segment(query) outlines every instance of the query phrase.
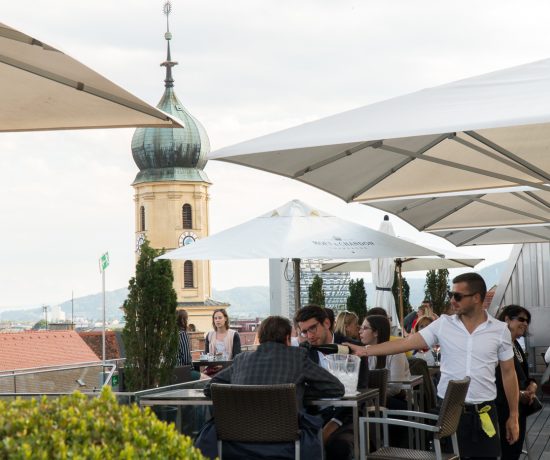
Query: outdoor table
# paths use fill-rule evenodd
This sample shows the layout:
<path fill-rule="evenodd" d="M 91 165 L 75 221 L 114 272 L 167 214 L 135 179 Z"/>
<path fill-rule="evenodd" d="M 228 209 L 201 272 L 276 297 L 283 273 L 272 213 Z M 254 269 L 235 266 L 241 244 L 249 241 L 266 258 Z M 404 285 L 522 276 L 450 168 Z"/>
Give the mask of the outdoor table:
<path fill-rule="evenodd" d="M 332 398 L 304 399 L 304 406 L 318 406 L 351 407 L 353 414 L 354 438 L 354 457 L 358 459 L 360 454 L 359 449 L 360 445 L 359 440 L 359 410 L 361 406 L 370 402 L 374 403 L 377 415 L 379 414 L 379 393 L 378 389 L 367 389 L 358 391 L 355 395 L 344 396 L 341 398 Z M 166 391 L 145 396 L 139 401 L 140 406 L 155 406 L 170 405 L 178 407 L 178 422 L 180 417 L 180 413 L 179 409 L 181 406 L 192 405 L 208 406 L 212 405 L 212 400 L 204 395 L 203 388 L 199 389 L 183 389 Z"/>
<path fill-rule="evenodd" d="M 422 375 L 414 375 L 401 379 L 392 379 L 388 380 L 388 384 L 400 384 L 402 388 L 407 394 L 407 410 L 414 410 L 422 412 L 424 411 L 424 380 Z M 413 429 L 409 427 L 409 447 L 413 449 Z M 420 447 L 420 436 L 417 430 L 416 433 L 416 445 Z M 418 389 L 418 400 L 415 401 L 414 392 L 417 387 Z"/>
<path fill-rule="evenodd" d="M 207 360 L 194 360 L 192 363 L 194 370 L 199 371 L 200 373 L 200 368 L 202 367 L 213 366 L 222 366 L 223 369 L 232 365 L 232 360 L 215 360 L 211 361 Z"/>

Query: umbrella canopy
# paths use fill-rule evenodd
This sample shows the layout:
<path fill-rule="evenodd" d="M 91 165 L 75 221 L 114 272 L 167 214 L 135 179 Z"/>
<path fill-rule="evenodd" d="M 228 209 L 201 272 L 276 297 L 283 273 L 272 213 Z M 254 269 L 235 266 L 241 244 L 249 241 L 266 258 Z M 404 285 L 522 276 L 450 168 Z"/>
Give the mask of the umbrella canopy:
<path fill-rule="evenodd" d="M 548 191 L 550 163 L 550 60 L 548 59 L 435 87 L 335 115 L 218 150 L 211 154 L 210 158 L 248 166 L 293 178 L 329 192 L 349 202 L 426 194 L 501 188 L 520 185 Z"/>
<path fill-rule="evenodd" d="M 443 257 L 400 258 L 403 272 L 423 271 L 430 270 L 458 268 L 473 268 L 485 259 L 476 258 L 456 253 L 446 250 L 441 250 Z M 322 272 L 371 272 L 371 262 L 368 260 L 352 260 L 348 261 L 335 261 L 322 264 Z"/>
<path fill-rule="evenodd" d="M 358 259 L 383 257 L 439 255 L 434 251 L 423 247 L 352 222 L 346 221 L 315 208 L 299 200 L 294 200 L 274 210 L 244 223 L 199 240 L 189 245 L 168 252 L 158 258 L 165 259 L 205 260 L 280 258 L 337 258 Z"/>
<path fill-rule="evenodd" d="M 168 115 L 144 102 L 71 57 L 21 32 L 0 23 L 0 108 L 0 132 L 19 131 L 97 128 L 163 126 L 179 127 L 182 125 Z"/>
<path fill-rule="evenodd" d="M 537 190 L 522 191 L 518 190 L 513 192 L 419 198 L 413 199 L 402 199 L 365 203 L 370 206 L 389 212 L 401 218 L 421 231 L 431 231 L 451 229 L 455 230 L 479 227 L 502 227 L 538 224 L 550 224 L 550 192 Z"/>
<path fill-rule="evenodd" d="M 375 287 L 374 306 L 384 308 L 392 321 L 392 325 L 398 327 L 400 323 L 396 308 L 394 296 L 391 289 L 393 285 L 396 265 L 394 259 L 389 257 L 372 259 L 371 263 L 373 283 Z M 394 237 L 395 233 L 391 223 L 386 215 L 380 226 L 379 230 L 383 233 Z"/>
<path fill-rule="evenodd" d="M 450 230 L 434 231 L 431 233 L 446 239 L 457 246 L 500 244 L 539 243 L 546 243 L 550 241 L 550 225 L 533 225 L 531 226 L 512 226 L 503 228 L 499 227 L 495 228 L 482 228 L 462 230 Z"/>

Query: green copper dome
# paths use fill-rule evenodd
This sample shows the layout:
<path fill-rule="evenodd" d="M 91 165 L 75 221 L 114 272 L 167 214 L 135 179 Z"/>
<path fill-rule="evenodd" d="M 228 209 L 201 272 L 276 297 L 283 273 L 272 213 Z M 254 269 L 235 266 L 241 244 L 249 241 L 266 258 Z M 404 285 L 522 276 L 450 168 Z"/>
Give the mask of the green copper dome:
<path fill-rule="evenodd" d="M 209 181 L 203 170 L 207 161 L 206 157 L 210 150 L 210 143 L 205 130 L 200 123 L 183 106 L 176 96 L 173 87 L 171 68 L 178 63 L 171 61 L 170 55 L 170 43 L 171 35 L 168 31 L 165 37 L 168 43 L 168 51 L 167 60 L 161 65 L 166 67 L 165 91 L 157 107 L 182 121 L 184 128 L 137 128 L 133 136 L 131 145 L 133 158 L 140 171 L 136 177 L 134 183 L 154 181 L 172 181 L 176 180 L 191 181 Z"/>

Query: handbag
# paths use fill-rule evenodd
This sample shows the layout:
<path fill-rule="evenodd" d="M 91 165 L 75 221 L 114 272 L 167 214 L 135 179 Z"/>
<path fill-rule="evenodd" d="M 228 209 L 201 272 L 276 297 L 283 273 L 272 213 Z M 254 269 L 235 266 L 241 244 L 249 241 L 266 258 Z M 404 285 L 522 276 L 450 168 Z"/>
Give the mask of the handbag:
<path fill-rule="evenodd" d="M 542 404 L 536 395 L 530 404 L 524 404 L 524 409 L 526 416 L 529 416 L 534 414 L 538 412 L 543 408 Z"/>

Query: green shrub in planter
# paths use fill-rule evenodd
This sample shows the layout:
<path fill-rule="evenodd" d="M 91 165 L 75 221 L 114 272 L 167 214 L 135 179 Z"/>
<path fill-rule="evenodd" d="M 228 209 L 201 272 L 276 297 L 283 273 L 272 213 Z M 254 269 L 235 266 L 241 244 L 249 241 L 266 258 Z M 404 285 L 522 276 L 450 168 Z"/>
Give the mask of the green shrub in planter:
<path fill-rule="evenodd" d="M 191 439 L 178 433 L 174 427 L 158 420 L 148 407 L 143 411 L 135 405 L 127 406 L 119 405 L 110 389 L 106 387 L 98 398 L 89 398 L 79 393 L 68 396 L 27 400 L 0 401 L 0 459 L 153 459 L 171 459 L 206 460 L 199 451 L 193 447 Z"/>

